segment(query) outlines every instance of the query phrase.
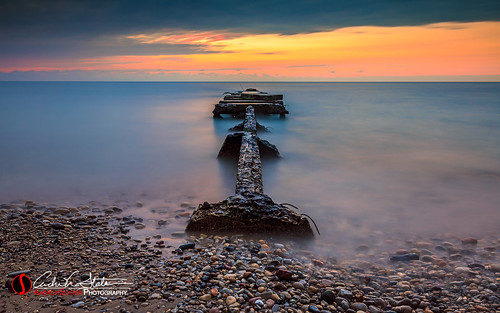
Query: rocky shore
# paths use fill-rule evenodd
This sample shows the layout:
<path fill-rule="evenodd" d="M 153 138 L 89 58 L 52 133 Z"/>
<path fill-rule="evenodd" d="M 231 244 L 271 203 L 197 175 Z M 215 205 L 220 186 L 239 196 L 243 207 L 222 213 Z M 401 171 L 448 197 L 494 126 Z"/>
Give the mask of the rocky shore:
<path fill-rule="evenodd" d="M 273 240 L 269 238 L 246 239 L 238 236 L 227 237 L 202 235 L 186 238 L 183 244 L 172 245 L 159 234 L 140 239 L 131 236 L 129 230 L 140 223 L 140 219 L 124 215 L 120 207 L 61 207 L 43 206 L 29 201 L 21 204 L 0 204 L 0 274 L 3 280 L 0 292 L 0 312 L 274 312 L 335 312 L 358 313 L 365 312 L 430 313 L 453 312 L 500 312 L 500 262 L 497 254 L 500 247 L 500 238 L 459 238 L 452 235 L 405 241 L 405 248 L 375 250 L 368 245 L 359 245 L 353 258 L 345 259 L 316 255 L 297 243 Z M 14 294 L 12 280 L 21 273 L 30 277 L 34 288 L 24 295 Z M 86 288 L 94 293 L 77 294 Z M 53 294 L 62 289 L 67 289 L 65 293 Z M 43 277 L 49 271 L 52 276 Z"/>

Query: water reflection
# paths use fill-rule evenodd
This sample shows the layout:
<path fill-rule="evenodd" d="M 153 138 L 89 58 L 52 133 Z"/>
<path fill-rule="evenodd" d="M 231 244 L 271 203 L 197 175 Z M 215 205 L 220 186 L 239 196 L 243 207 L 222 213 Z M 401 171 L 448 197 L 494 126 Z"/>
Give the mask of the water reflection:
<path fill-rule="evenodd" d="M 284 93 L 290 115 L 285 119 L 259 116 L 257 121 L 273 130 L 258 135 L 277 146 L 283 158 L 278 160 L 264 160 L 263 169 L 264 189 L 275 201 L 293 203 L 315 219 L 323 232 L 318 245 L 365 242 L 380 232 L 402 236 L 419 233 L 453 232 L 458 234 L 479 236 L 499 232 L 500 174 L 500 124 L 500 89 L 497 84 L 334 84 L 260 83 L 253 86 L 262 90 Z M 66 200 L 74 203 L 96 200 L 109 204 L 119 199 L 149 201 L 190 201 L 196 204 L 204 201 L 217 202 L 232 194 L 236 177 L 236 164 L 215 159 L 229 128 L 242 120 L 231 119 L 213 120 L 211 110 L 224 91 L 240 89 L 237 84 L 209 83 L 9 83 L 0 83 L 0 149 L 0 201 L 5 202 L 20 198 L 63 204 Z"/>

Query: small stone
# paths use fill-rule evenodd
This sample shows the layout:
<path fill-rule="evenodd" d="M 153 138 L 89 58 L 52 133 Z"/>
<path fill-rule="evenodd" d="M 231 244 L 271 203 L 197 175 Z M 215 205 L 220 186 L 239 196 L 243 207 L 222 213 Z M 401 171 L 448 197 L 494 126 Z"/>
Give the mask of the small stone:
<path fill-rule="evenodd" d="M 304 290 L 305 288 L 303 284 L 299 282 L 294 282 L 292 285 L 295 289 Z"/>
<path fill-rule="evenodd" d="M 490 271 L 496 272 L 500 272 L 500 264 L 490 264 L 488 268 L 489 268 Z"/>
<path fill-rule="evenodd" d="M 369 250 L 370 248 L 369 246 L 365 244 L 363 244 L 359 245 L 356 249 L 356 251 L 361 252 L 365 252 Z"/>
<path fill-rule="evenodd" d="M 151 293 L 150 299 L 161 299 L 162 297 L 162 295 L 158 293 L 153 293 L 152 295 Z"/>
<path fill-rule="evenodd" d="M 309 305 L 308 307 L 308 311 L 314 313 L 321 313 L 321 312 L 317 307 L 313 305 Z"/>
<path fill-rule="evenodd" d="M 71 307 L 78 308 L 82 307 L 86 304 L 82 301 L 78 301 L 80 302 L 77 302 L 71 305 L 73 306 Z"/>
<path fill-rule="evenodd" d="M 470 263 L 472 264 L 468 264 L 468 267 L 472 269 L 481 269 L 481 270 L 485 269 L 485 266 L 479 263 Z"/>
<path fill-rule="evenodd" d="M 321 295 L 321 299 L 325 301 L 329 304 L 331 304 L 333 303 L 335 299 L 335 295 L 333 291 L 329 290 L 325 290 Z"/>
<path fill-rule="evenodd" d="M 352 299 L 353 297 L 353 293 L 350 291 L 343 288 L 341 288 L 338 293 L 338 296 L 344 298 L 348 299 Z"/>
<path fill-rule="evenodd" d="M 274 306 L 275 302 L 275 301 L 271 299 L 267 299 L 265 303 L 267 304 L 265 305 L 269 308 L 272 308 Z"/>
<path fill-rule="evenodd" d="M 356 310 L 354 311 L 359 311 L 366 312 L 368 309 L 367 305 L 363 303 L 359 302 L 355 302 L 350 305 L 351 309 Z"/>
<path fill-rule="evenodd" d="M 26 274 L 30 273 L 30 270 L 23 270 L 21 271 L 17 271 L 8 273 L 7 276 L 12 278 L 17 276 L 21 274 Z"/>
<path fill-rule="evenodd" d="M 207 301 L 211 300 L 212 296 L 211 294 L 206 294 L 202 295 L 199 299 L 201 301 Z"/>
<path fill-rule="evenodd" d="M 260 296 L 263 300 L 271 299 L 272 297 L 272 292 L 270 291 L 264 291 L 266 292 L 262 292 Z"/>
<path fill-rule="evenodd" d="M 282 269 L 278 269 L 275 274 L 277 277 L 283 280 L 291 280 L 292 276 L 292 273 L 290 271 Z"/>
<path fill-rule="evenodd" d="M 391 257 L 390 260 L 393 261 L 398 261 L 405 262 L 413 260 L 419 260 L 419 255 L 414 253 L 406 253 L 408 254 L 396 255 Z"/>
<path fill-rule="evenodd" d="M 466 238 L 462 240 L 462 244 L 467 245 L 477 245 L 478 241 L 476 238 Z"/>
<path fill-rule="evenodd" d="M 368 308 L 368 312 L 371 313 L 383 313 L 385 312 L 381 309 L 375 306 L 371 305 L 369 305 Z M 360 312 L 362 312 L 361 310 Z"/>
<path fill-rule="evenodd" d="M 228 296 L 226 299 L 226 303 L 227 305 L 231 305 L 235 303 L 236 303 L 236 298 L 232 296 Z"/>
<path fill-rule="evenodd" d="M 255 305 L 259 307 L 263 307 L 264 306 L 264 302 L 260 299 L 256 299 L 254 303 Z"/>
<path fill-rule="evenodd" d="M 64 224 L 56 222 L 52 224 L 51 227 L 55 230 L 63 230 L 65 228 Z"/>
<path fill-rule="evenodd" d="M 374 298 L 374 305 L 379 308 L 384 309 L 387 307 L 387 303 L 384 299 L 380 298 L 376 298 L 375 300 Z"/>
<path fill-rule="evenodd" d="M 463 274 L 467 274 L 471 271 L 470 268 L 466 267 L 456 267 L 455 270 L 458 273 Z"/>
<path fill-rule="evenodd" d="M 61 208 L 58 208 L 53 211 L 55 215 L 56 214 L 61 215 L 65 215 L 69 213 L 70 213 L 70 212 L 69 208 L 63 207 L 59 207 Z"/>
<path fill-rule="evenodd" d="M 421 261 L 423 262 L 430 263 L 434 262 L 434 258 L 433 257 L 428 255 L 424 255 L 423 257 L 422 255 Z"/>
<path fill-rule="evenodd" d="M 283 291 L 287 290 L 287 287 L 282 283 L 277 283 L 272 287 L 276 290 L 279 291 Z"/>
<path fill-rule="evenodd" d="M 134 226 L 136 229 L 143 229 L 147 226 L 143 223 L 135 223 Z"/>
<path fill-rule="evenodd" d="M 398 313 L 412 313 L 412 308 L 409 306 L 406 305 L 402 306 L 398 306 L 394 308 L 394 311 Z"/>
<path fill-rule="evenodd" d="M 244 271 L 243 278 L 246 279 L 248 279 L 251 275 L 252 277 L 252 272 L 247 272 L 249 271 L 245 272 Z"/>
<path fill-rule="evenodd" d="M 139 303 L 140 302 L 144 302 L 148 299 L 148 295 L 146 293 L 142 292 L 141 292 L 136 295 L 136 298 Z"/>
<path fill-rule="evenodd" d="M 81 274 L 80 277 L 81 281 L 85 281 L 89 279 L 90 278 L 90 274 L 84 273 L 85 274 Z"/>
<path fill-rule="evenodd" d="M 180 244 L 179 249 L 183 250 L 192 249 L 195 247 L 195 243 L 187 243 L 182 245 L 181 246 Z"/>

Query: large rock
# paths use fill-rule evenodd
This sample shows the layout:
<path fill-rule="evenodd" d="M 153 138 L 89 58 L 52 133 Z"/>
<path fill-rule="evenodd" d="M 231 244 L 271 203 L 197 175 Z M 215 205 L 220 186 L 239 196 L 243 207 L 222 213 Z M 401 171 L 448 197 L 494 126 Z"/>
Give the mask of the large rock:
<path fill-rule="evenodd" d="M 305 217 L 290 209 L 274 202 L 269 196 L 262 194 L 250 194 L 239 194 L 231 196 L 220 202 L 211 204 L 207 202 L 200 204 L 198 208 L 191 217 L 186 228 L 186 232 L 223 233 L 255 233 L 264 234 L 297 236 L 310 238 L 315 237 L 313 231 L 308 221 Z"/>

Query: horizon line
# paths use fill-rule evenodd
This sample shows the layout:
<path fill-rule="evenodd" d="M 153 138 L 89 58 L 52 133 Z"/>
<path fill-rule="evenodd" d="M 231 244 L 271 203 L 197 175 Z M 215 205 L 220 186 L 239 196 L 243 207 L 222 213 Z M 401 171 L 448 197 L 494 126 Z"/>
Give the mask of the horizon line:
<path fill-rule="evenodd" d="M 500 80 L 496 81 L 451 81 L 408 81 L 410 80 L 394 81 L 390 80 L 384 81 L 377 80 L 369 81 L 362 81 L 358 80 L 354 81 L 189 81 L 185 80 L 173 81 L 147 80 L 0 80 L 0 82 L 69 82 L 111 82 L 134 83 L 500 83 Z"/>

